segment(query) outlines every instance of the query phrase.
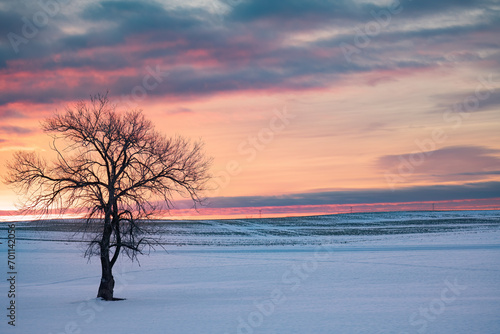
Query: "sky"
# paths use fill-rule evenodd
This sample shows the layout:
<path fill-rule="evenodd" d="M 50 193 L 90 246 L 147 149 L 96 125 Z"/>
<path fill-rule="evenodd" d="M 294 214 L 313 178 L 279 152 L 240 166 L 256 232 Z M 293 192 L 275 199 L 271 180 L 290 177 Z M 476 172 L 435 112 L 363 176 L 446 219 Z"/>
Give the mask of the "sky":
<path fill-rule="evenodd" d="M 447 208 L 500 208 L 500 2 L 456 0 L 352 1 L 304 0 L 85 1 L 55 0 L 29 1 L 0 1 L 0 176 L 6 173 L 5 163 L 19 150 L 29 150 L 51 158 L 50 139 L 39 127 L 42 120 L 96 94 L 108 92 L 118 111 L 141 109 L 162 133 L 204 140 L 207 154 L 213 158 L 211 189 L 207 195 L 207 213 L 223 215 L 233 212 L 241 215 L 272 214 L 326 213 L 346 211 L 352 206 L 366 211 L 378 202 L 386 209 L 403 202 L 413 208 L 430 208 L 431 203 L 449 203 Z M 5 214 L 15 209 L 18 194 L 0 183 L 0 209 Z"/>

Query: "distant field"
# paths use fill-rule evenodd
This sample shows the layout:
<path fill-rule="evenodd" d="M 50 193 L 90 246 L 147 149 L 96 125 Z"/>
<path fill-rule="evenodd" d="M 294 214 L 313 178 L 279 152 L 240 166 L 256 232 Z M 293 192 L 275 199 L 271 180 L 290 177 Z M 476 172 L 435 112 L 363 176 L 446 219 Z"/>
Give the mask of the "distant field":
<path fill-rule="evenodd" d="M 464 231 L 495 230 L 500 229 L 500 211 L 447 211 L 443 212 L 409 212 L 363 213 L 302 217 L 251 219 L 206 220 L 198 221 L 158 220 L 146 222 L 165 245 L 217 245 L 224 246 L 247 245 L 310 245 L 352 242 L 363 240 L 367 237 L 387 237 L 393 235 L 432 234 Z M 79 231 L 99 230 L 99 223 L 88 227 L 83 220 L 74 219 L 58 220 L 30 221 L 17 223 L 18 238 L 28 240 L 51 240 L 84 241 L 85 237 Z M 0 225 L 1 230 L 6 226 Z"/>

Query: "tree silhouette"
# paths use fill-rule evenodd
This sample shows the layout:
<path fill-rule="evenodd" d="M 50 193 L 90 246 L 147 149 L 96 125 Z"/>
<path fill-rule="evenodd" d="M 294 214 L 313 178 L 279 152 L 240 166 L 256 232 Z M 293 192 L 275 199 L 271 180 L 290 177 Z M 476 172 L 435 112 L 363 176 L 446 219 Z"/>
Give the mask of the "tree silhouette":
<path fill-rule="evenodd" d="M 85 256 L 100 255 L 102 275 L 97 297 L 107 300 L 116 300 L 113 295 L 114 285 L 112 270 L 121 252 L 126 254 L 133 260 L 148 247 L 154 246 L 155 240 L 148 233 L 148 218 L 159 209 L 171 209 L 173 197 L 177 193 L 190 198 L 196 204 L 201 202 L 201 194 L 209 177 L 208 169 L 211 161 L 203 154 L 203 144 L 199 141 L 193 143 L 181 137 L 168 138 L 156 131 L 152 123 L 144 117 L 141 111 L 130 111 L 121 114 L 111 105 L 106 95 L 92 96 L 90 105 L 82 101 L 73 108 L 67 108 L 65 112 L 46 119 L 42 124 L 42 129 L 53 137 L 52 148 L 58 157 L 50 162 L 32 152 L 21 151 L 16 153 L 13 160 L 7 164 L 9 172 L 5 181 L 24 195 L 23 210 L 47 213 L 54 209 L 61 210 L 76 208 L 85 212 L 87 233 L 92 234 Z M 64 141 L 62 149 L 56 145 Z"/>

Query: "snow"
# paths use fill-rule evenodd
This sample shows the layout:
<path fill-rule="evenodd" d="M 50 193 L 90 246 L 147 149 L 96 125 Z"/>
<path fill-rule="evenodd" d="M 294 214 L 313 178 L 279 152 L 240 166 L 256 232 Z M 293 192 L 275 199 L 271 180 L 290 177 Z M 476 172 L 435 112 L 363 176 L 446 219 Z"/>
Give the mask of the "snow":
<path fill-rule="evenodd" d="M 16 305 L 16 328 L 7 325 L 8 318 L 4 315 L 0 327 L 1 333 L 188 333 L 399 333 L 500 333 L 500 211 L 484 212 L 408 213 L 365 214 L 301 218 L 226 221 L 178 222 L 165 224 L 165 247 L 140 258 L 140 264 L 121 259 L 114 272 L 116 282 L 115 296 L 128 298 L 124 301 L 106 302 L 95 299 L 99 280 L 100 265 L 97 258 L 88 263 L 82 256 L 82 246 L 72 232 L 46 230 L 37 232 L 31 223 L 17 223 L 16 261 L 18 265 Z M 7 273 L 5 238 L 2 230 L 1 250 L 2 272 Z M 0 288 L 2 308 L 7 312 L 7 282 L 3 281 Z"/>

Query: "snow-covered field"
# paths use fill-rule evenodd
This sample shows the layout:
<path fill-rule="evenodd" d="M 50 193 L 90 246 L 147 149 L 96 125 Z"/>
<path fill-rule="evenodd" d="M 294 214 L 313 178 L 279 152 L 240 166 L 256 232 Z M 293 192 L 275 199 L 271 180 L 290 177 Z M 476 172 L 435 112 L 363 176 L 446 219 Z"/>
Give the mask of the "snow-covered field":
<path fill-rule="evenodd" d="M 140 258 L 140 266 L 123 258 L 115 269 L 115 296 L 128 299 L 116 302 L 105 302 L 95 299 L 100 275 L 100 265 L 97 257 L 87 264 L 78 236 L 69 231 L 72 225 L 68 222 L 48 222 L 42 225 L 26 222 L 16 224 L 16 328 L 7 324 L 9 282 L 4 277 L 0 288 L 2 316 L 0 333 L 121 333 L 218 333 L 455 333 L 500 333 L 500 211 L 466 212 L 424 212 L 357 214 L 315 217 L 250 220 L 230 220 L 187 222 L 158 222 L 166 248 Z M 2 222 L 1 259 L 3 276 L 7 278 L 6 224 Z"/>

